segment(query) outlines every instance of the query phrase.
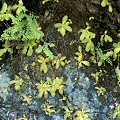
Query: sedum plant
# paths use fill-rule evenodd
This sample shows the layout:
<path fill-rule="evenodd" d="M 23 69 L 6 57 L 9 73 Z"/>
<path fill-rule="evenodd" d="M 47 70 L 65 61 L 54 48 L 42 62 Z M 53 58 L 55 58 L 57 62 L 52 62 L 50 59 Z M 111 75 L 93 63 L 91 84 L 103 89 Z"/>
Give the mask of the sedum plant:
<path fill-rule="evenodd" d="M 78 48 L 78 52 L 74 53 L 79 57 L 74 57 L 78 62 L 78 68 L 82 67 L 82 63 L 83 64 L 87 66 L 90 66 L 90 63 L 88 61 L 84 61 L 83 59 L 82 48 L 80 45 Z"/>
<path fill-rule="evenodd" d="M 82 110 L 79 110 L 75 112 L 73 118 L 74 116 L 73 120 L 91 120 L 88 115 L 86 109 L 85 111 L 82 107 Z"/>
<path fill-rule="evenodd" d="M 48 81 L 44 82 L 42 81 L 44 80 L 40 80 L 40 83 L 37 83 L 36 85 L 39 92 L 38 97 L 41 98 L 42 98 L 43 95 L 46 99 L 48 96 L 48 92 L 50 91 L 51 85 L 51 83 L 50 85 Z"/>
<path fill-rule="evenodd" d="M 32 102 L 32 96 L 27 96 L 24 94 L 19 94 L 23 97 L 23 101 L 25 101 L 29 104 L 33 103 Z"/>
<path fill-rule="evenodd" d="M 47 73 L 48 70 L 47 63 L 50 62 L 50 58 L 48 57 L 46 58 L 41 55 L 38 56 L 38 62 L 42 65 L 40 67 L 40 71 L 44 71 L 42 72 Z"/>
<path fill-rule="evenodd" d="M 64 113 L 64 120 L 67 120 L 68 118 L 71 119 L 72 117 L 73 110 L 69 107 L 65 106 L 63 106 L 61 107 L 65 110 Z"/>
<path fill-rule="evenodd" d="M 93 37 L 94 39 L 96 35 L 95 34 L 95 33 L 89 31 L 90 27 L 91 28 L 89 24 L 86 22 L 87 28 L 84 29 L 80 29 L 78 32 L 79 35 L 81 32 L 80 39 L 82 43 L 86 43 L 86 50 L 87 52 L 92 51 L 94 51 L 94 43 L 92 41 Z"/>
<path fill-rule="evenodd" d="M 50 115 L 49 116 L 53 113 L 56 113 L 54 105 L 50 105 L 49 103 L 45 103 L 43 107 L 43 111 L 45 111 L 46 115 Z"/>
<path fill-rule="evenodd" d="M 62 23 L 57 23 L 53 26 L 59 30 L 57 31 L 61 33 L 60 34 L 64 37 L 66 35 L 66 31 L 72 32 L 72 28 L 68 25 L 73 23 L 72 22 L 69 18 L 68 20 L 68 16 L 66 14 L 62 19 Z"/>
<path fill-rule="evenodd" d="M 113 9 L 110 2 L 107 0 L 102 0 L 101 5 L 103 7 L 109 6 L 108 7 L 109 12 L 112 12 L 113 10 Z"/>
<path fill-rule="evenodd" d="M 42 45 L 39 45 L 39 46 L 36 50 L 37 53 L 41 53 L 43 51 L 47 57 L 48 56 L 52 61 L 54 57 L 54 56 L 52 52 L 50 51 L 49 47 L 53 47 L 56 46 L 52 43 L 50 43 L 44 42 L 44 43 L 43 47 Z"/>
<path fill-rule="evenodd" d="M 16 91 L 20 90 L 22 85 L 23 85 L 24 80 L 20 78 L 18 77 L 20 76 L 15 75 L 15 80 L 10 81 L 11 86 L 13 83 L 14 85 L 14 87 Z"/>
<path fill-rule="evenodd" d="M 93 76 L 95 78 L 95 82 L 94 85 L 98 84 L 99 77 L 103 75 L 102 72 L 102 70 L 98 71 L 100 72 L 92 73 L 91 76 Z"/>
<path fill-rule="evenodd" d="M 95 89 L 97 89 L 98 96 L 103 95 L 105 94 L 106 90 L 105 88 L 101 87 L 95 87 Z"/>
<path fill-rule="evenodd" d="M 63 81 L 63 77 L 59 78 L 60 77 L 57 77 L 53 79 L 52 79 L 48 77 L 46 79 L 46 82 L 43 82 L 41 79 L 40 83 L 37 83 L 36 85 L 38 89 L 39 92 L 38 97 L 41 98 L 44 94 L 45 99 L 46 98 L 48 97 L 48 93 L 50 93 L 52 96 L 53 98 L 56 94 L 56 90 L 57 91 L 61 94 L 63 95 L 63 91 L 65 87 L 67 84 L 68 83 Z"/>
<path fill-rule="evenodd" d="M 58 91 L 62 96 L 63 94 L 64 89 L 67 84 L 68 83 L 63 81 L 63 77 L 58 78 L 60 77 L 56 77 L 53 81 L 49 78 L 47 76 L 47 78 L 51 83 L 51 85 L 50 92 L 53 97 L 56 95 L 56 91 Z"/>
<path fill-rule="evenodd" d="M 54 59 L 52 61 L 52 66 L 55 66 L 56 69 L 59 69 L 60 65 L 65 66 L 65 65 L 67 62 L 68 61 L 64 59 L 66 59 L 66 56 L 62 56 L 62 54 L 60 53 L 56 56 L 54 56 Z"/>

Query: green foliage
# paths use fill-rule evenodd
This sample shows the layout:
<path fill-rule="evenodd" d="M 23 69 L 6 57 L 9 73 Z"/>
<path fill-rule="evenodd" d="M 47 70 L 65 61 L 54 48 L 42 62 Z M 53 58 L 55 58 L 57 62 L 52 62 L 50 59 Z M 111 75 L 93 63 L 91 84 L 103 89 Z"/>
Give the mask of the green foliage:
<path fill-rule="evenodd" d="M 68 83 L 63 81 L 63 77 L 59 78 L 59 77 L 54 78 L 56 79 L 52 79 L 48 77 L 46 79 L 47 81 L 43 83 L 42 79 L 40 82 L 41 83 L 36 84 L 39 91 L 38 97 L 40 98 L 44 95 L 45 98 L 49 97 L 48 96 L 48 92 L 51 93 L 52 96 L 54 97 L 56 95 L 56 91 L 57 91 L 61 94 L 63 94 L 63 92 L 64 88 L 67 84 Z"/>
<path fill-rule="evenodd" d="M 101 50 L 101 45 L 103 48 L 104 42 L 112 42 L 112 38 L 108 35 L 107 36 L 107 31 L 105 31 L 103 35 L 101 37 L 100 42 L 98 42 L 98 45 L 96 47 L 97 54 L 99 57 L 98 67 L 99 66 L 101 66 L 104 62 L 105 61 L 111 65 L 113 65 L 112 60 L 111 61 L 110 56 L 114 55 L 113 54 L 113 51 L 111 50 L 109 51 L 105 54 L 104 55 L 102 48 Z"/>
<path fill-rule="evenodd" d="M 15 75 L 15 80 L 10 81 L 11 86 L 13 83 L 14 85 L 14 87 L 16 91 L 20 90 L 21 89 L 21 85 L 23 85 L 24 80 L 20 78 L 18 77 L 20 76 Z"/>
<path fill-rule="evenodd" d="M 50 116 L 52 113 L 56 113 L 55 108 L 54 106 L 49 104 L 50 103 L 45 103 L 43 107 L 43 112 L 44 110 L 46 114 Z"/>
<path fill-rule="evenodd" d="M 64 120 L 67 120 L 68 118 L 71 119 L 72 117 L 73 110 L 69 107 L 65 106 L 63 106 L 61 107 L 65 110 L 64 113 Z"/>
<path fill-rule="evenodd" d="M 96 81 L 95 81 L 94 85 L 98 84 L 98 80 L 101 75 L 103 75 L 102 72 L 102 70 L 98 71 L 100 72 L 93 73 L 90 75 L 94 77 Z"/>
<path fill-rule="evenodd" d="M 119 86 L 120 88 L 120 70 L 118 66 L 117 67 L 115 70 L 117 76 L 118 82 L 117 83 Z"/>
<path fill-rule="evenodd" d="M 84 108 L 81 109 L 83 110 L 79 110 L 74 113 L 74 117 L 73 120 L 92 120 L 88 117 L 87 113 L 86 109 L 85 111 Z"/>
<path fill-rule="evenodd" d="M 42 4 L 46 4 L 44 3 L 48 2 L 52 0 L 43 0 Z M 59 0 L 54 0 L 55 2 L 59 2 Z"/>
<path fill-rule="evenodd" d="M 10 16 L 9 14 L 11 21 L 12 19 L 12 26 L 7 28 L 7 30 L 6 28 L 1 36 L 0 40 L 4 41 L 2 42 L 9 41 L 17 41 L 21 44 L 15 46 L 18 49 L 23 48 L 22 53 L 24 54 L 28 54 L 26 55 L 31 56 L 33 52 L 33 47 L 35 47 L 37 43 L 39 43 L 41 38 L 45 35 L 44 34 L 41 30 L 41 27 L 38 26 L 37 19 L 38 17 L 32 14 L 27 15 L 26 12 L 27 11 L 25 7 L 23 5 L 22 0 L 20 0 L 18 5 L 10 6 L 11 9 L 9 11 L 12 10 L 16 11 L 16 15 L 12 16 L 14 15 L 10 13 Z M 2 10 L 4 11 L 8 11 L 7 9 L 9 9 L 9 7 L 7 8 L 6 5 L 7 7 L 6 2 L 3 7 L 5 7 L 6 10 Z M 4 20 L 6 20 L 5 18 Z"/>
<path fill-rule="evenodd" d="M 83 59 L 82 48 L 80 45 L 78 48 L 78 52 L 74 53 L 79 57 L 74 57 L 78 62 L 78 68 L 82 67 L 82 63 L 83 64 L 87 66 L 90 66 L 90 63 L 88 61 L 84 61 Z"/>
<path fill-rule="evenodd" d="M 113 51 L 112 50 L 107 52 L 108 53 L 104 54 L 101 48 L 98 48 L 96 49 L 98 54 L 100 58 L 98 64 L 98 66 L 101 66 L 104 62 L 105 61 L 111 65 L 113 65 L 112 61 L 109 57 L 113 55 Z"/>
<path fill-rule="evenodd" d="M 107 30 L 106 30 L 103 35 L 102 35 L 100 40 L 103 41 L 108 42 L 112 42 L 112 38 L 108 35 L 107 34 Z"/>
<path fill-rule="evenodd" d="M 3 45 L 3 49 L 0 49 L 0 57 L 7 52 L 11 53 L 12 55 L 13 51 L 11 47 L 10 49 L 10 46 L 9 41 L 5 41 L 5 43 Z"/>
<path fill-rule="evenodd" d="M 108 4 L 108 9 L 110 13 L 111 11 L 112 13 L 113 9 L 110 2 L 107 1 L 109 0 L 102 0 L 101 5 L 102 7 L 106 7 Z"/>
<path fill-rule="evenodd" d="M 72 32 L 72 28 L 68 25 L 73 23 L 72 22 L 70 19 L 69 20 L 67 15 L 63 17 L 62 22 L 63 23 L 57 23 L 54 25 L 56 29 L 57 28 L 58 28 L 58 32 L 60 32 L 60 34 L 64 37 L 66 34 L 66 30 L 70 32 Z"/>
<path fill-rule="evenodd" d="M 86 43 L 86 50 L 87 52 L 92 51 L 94 51 L 94 43 L 92 41 L 93 38 L 95 38 L 95 33 L 89 31 L 90 27 L 91 28 L 88 23 L 86 23 L 87 27 L 88 28 L 82 29 L 81 28 L 78 32 L 78 34 L 82 33 L 80 36 L 80 41 L 81 39 L 82 43 Z"/>
<path fill-rule="evenodd" d="M 95 89 L 97 89 L 98 96 L 103 95 L 105 94 L 106 90 L 106 89 L 102 87 L 98 88 L 100 87 L 95 87 Z"/>
<path fill-rule="evenodd" d="M 33 103 L 32 102 L 32 96 L 26 96 L 25 94 L 21 94 L 22 98 L 23 96 L 23 101 L 25 101 L 29 104 Z"/>
<path fill-rule="evenodd" d="M 50 58 L 49 57 L 45 58 L 41 55 L 39 55 L 38 58 L 38 62 L 41 64 L 40 71 L 44 71 L 42 72 L 47 73 L 48 70 L 47 63 L 50 62 Z"/>
<path fill-rule="evenodd" d="M 68 83 L 63 81 L 63 77 L 58 78 L 60 77 L 56 77 L 53 81 L 49 78 L 46 78 L 50 80 L 48 81 L 51 81 L 51 85 L 50 92 L 53 97 L 55 96 L 57 89 L 62 96 L 63 94 L 64 89 L 67 84 Z"/>
<path fill-rule="evenodd" d="M 11 7 L 9 6 L 4 2 L 2 8 L 0 12 L 0 21 L 9 20 L 11 15 L 12 15 L 11 12 Z"/>
<path fill-rule="evenodd" d="M 28 120 L 28 119 L 25 114 L 24 114 L 22 118 L 18 118 L 18 119 L 15 118 L 15 120 L 24 120 Z"/>
<path fill-rule="evenodd" d="M 116 117 L 120 117 L 120 103 L 115 109 L 114 111 L 113 118 L 114 120 Z"/>
<path fill-rule="evenodd" d="M 43 80 L 40 80 L 40 83 L 37 83 L 36 85 L 39 92 L 38 97 L 41 98 L 42 98 L 43 95 L 46 99 L 48 97 L 48 93 L 51 87 L 51 84 L 49 84 L 49 81 L 43 82 Z"/>
<path fill-rule="evenodd" d="M 65 66 L 65 65 L 67 62 L 68 61 L 64 59 L 66 59 L 66 56 L 62 56 L 60 53 L 56 56 L 54 56 L 54 59 L 52 61 L 52 66 L 55 66 L 56 69 L 59 69 L 60 65 Z"/>
<path fill-rule="evenodd" d="M 114 59 L 115 61 L 118 55 L 119 57 L 120 49 L 120 42 L 116 43 L 113 44 L 114 48 Z"/>
<path fill-rule="evenodd" d="M 47 57 L 48 56 L 52 61 L 54 57 L 54 56 L 52 52 L 50 51 L 49 47 L 53 47 L 56 46 L 52 43 L 48 43 L 44 42 L 44 45 L 39 45 L 39 46 L 36 50 L 37 53 L 41 53 L 43 51 Z"/>

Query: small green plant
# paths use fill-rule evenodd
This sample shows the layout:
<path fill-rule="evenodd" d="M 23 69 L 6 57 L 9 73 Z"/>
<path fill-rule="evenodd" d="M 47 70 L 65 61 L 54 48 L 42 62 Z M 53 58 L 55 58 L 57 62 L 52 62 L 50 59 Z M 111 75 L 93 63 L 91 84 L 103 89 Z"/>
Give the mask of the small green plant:
<path fill-rule="evenodd" d="M 112 50 L 108 51 L 105 53 L 104 54 L 102 48 L 101 50 L 101 45 L 103 48 L 104 42 L 112 42 L 112 38 L 108 35 L 107 34 L 107 29 L 102 36 L 101 35 L 100 42 L 98 42 L 98 44 L 95 49 L 96 49 L 98 57 L 97 55 L 98 58 L 99 56 L 98 66 L 101 66 L 104 62 L 105 61 L 111 65 L 113 65 L 112 60 L 111 61 L 110 56 L 114 55 L 113 54 L 113 51 Z"/>
<path fill-rule="evenodd" d="M 55 66 L 56 69 L 59 69 L 60 65 L 65 66 L 65 65 L 67 62 L 68 61 L 64 59 L 66 59 L 66 56 L 62 56 L 62 54 L 60 53 L 56 56 L 54 56 L 54 59 L 52 61 L 52 66 Z"/>
<path fill-rule="evenodd" d="M 62 106 L 62 109 L 66 110 L 64 112 L 64 120 L 65 120 L 69 119 L 67 118 L 72 119 L 72 115 L 73 111 L 72 108 L 66 106 Z"/>
<path fill-rule="evenodd" d="M 117 83 L 119 86 L 120 88 L 120 70 L 118 66 L 117 67 L 115 70 L 117 76 L 118 82 Z"/>
<path fill-rule="evenodd" d="M 94 85 L 98 84 L 98 80 L 101 75 L 103 75 L 102 72 L 102 70 L 98 71 L 100 72 L 92 73 L 91 76 L 93 76 L 95 78 L 95 82 Z"/>
<path fill-rule="evenodd" d="M 32 102 L 32 96 L 27 96 L 24 94 L 19 94 L 23 97 L 23 101 L 25 101 L 29 104 L 33 103 Z"/>
<path fill-rule="evenodd" d="M 109 12 L 112 12 L 113 10 L 113 9 L 110 2 L 107 1 L 109 0 L 102 0 L 101 5 L 103 7 L 109 6 L 108 7 Z"/>
<path fill-rule="evenodd" d="M 28 120 L 28 119 L 25 114 L 24 114 L 22 118 L 14 119 L 17 120 Z"/>
<path fill-rule="evenodd" d="M 7 52 L 11 53 L 12 55 L 13 51 L 11 47 L 10 49 L 10 45 L 9 41 L 5 41 L 5 43 L 3 45 L 3 49 L 0 49 L 0 57 Z"/>
<path fill-rule="evenodd" d="M 95 34 L 95 33 L 89 31 L 90 27 L 91 28 L 89 24 L 86 22 L 87 28 L 83 29 L 80 29 L 78 32 L 78 34 L 82 33 L 80 36 L 80 41 L 81 39 L 82 43 L 86 43 L 86 50 L 87 52 L 92 51 L 94 51 L 94 42 L 93 44 L 92 39 L 94 39 L 96 35 Z"/>
<path fill-rule="evenodd" d="M 114 48 L 114 60 L 116 60 L 117 56 L 119 59 L 120 49 L 120 42 L 116 43 L 113 44 Z M 118 60 L 118 62 L 119 62 L 119 61 Z"/>
<path fill-rule="evenodd" d="M 83 110 L 79 110 L 74 113 L 74 117 L 73 120 L 91 120 L 88 116 L 86 109 L 85 111 L 84 108 L 81 109 Z"/>
<path fill-rule="evenodd" d="M 83 59 L 82 48 L 80 45 L 78 48 L 78 52 L 74 53 L 79 57 L 74 57 L 78 62 L 78 68 L 82 67 L 82 63 L 83 64 L 87 66 L 90 66 L 90 63 L 88 61 L 84 61 Z"/>
<path fill-rule="evenodd" d="M 43 82 L 43 80 L 40 80 L 40 83 L 37 83 L 36 85 L 39 92 L 38 97 L 41 98 L 42 98 L 43 95 L 46 99 L 48 96 L 48 92 L 50 91 L 51 85 L 49 82 L 50 81 Z"/>
<path fill-rule="evenodd" d="M 45 111 L 46 115 L 50 115 L 49 116 L 53 113 L 56 113 L 54 105 L 48 104 L 50 103 L 45 103 L 43 107 L 43 111 Z"/>
<path fill-rule="evenodd" d="M 72 28 L 68 25 L 73 23 L 72 22 L 69 18 L 68 20 L 68 16 L 66 14 L 62 19 L 62 23 L 57 23 L 54 25 L 56 29 L 57 28 L 58 28 L 58 32 L 60 32 L 60 34 L 64 37 L 66 34 L 66 30 L 70 32 L 72 32 Z"/>
<path fill-rule="evenodd" d="M 51 86 L 50 90 L 49 90 L 52 96 L 54 97 L 56 95 L 56 91 L 60 91 L 59 92 L 62 96 L 63 94 L 64 89 L 67 84 L 68 83 L 63 81 L 63 77 L 58 78 L 60 77 L 56 77 L 53 81 L 49 78 L 46 78 L 50 80 L 48 81 L 51 81 Z"/>
<path fill-rule="evenodd" d="M 105 88 L 101 87 L 95 87 L 95 89 L 97 89 L 98 96 L 103 95 L 105 94 L 106 90 Z"/>
<path fill-rule="evenodd" d="M 41 55 L 38 56 L 38 62 L 42 65 L 40 67 L 40 71 L 44 71 L 42 72 L 47 73 L 48 70 L 47 63 L 50 62 L 50 58 L 48 57 L 46 58 Z"/>
<path fill-rule="evenodd" d="M 16 91 L 20 90 L 22 85 L 23 85 L 24 80 L 20 78 L 18 77 L 20 76 L 15 75 L 15 80 L 10 81 L 11 86 L 13 83 L 14 85 L 14 87 Z"/>
<path fill-rule="evenodd" d="M 46 98 L 48 97 L 48 93 L 49 93 L 54 97 L 56 95 L 56 91 L 57 91 L 61 94 L 63 95 L 63 91 L 65 87 L 67 84 L 68 83 L 63 81 L 63 77 L 60 78 L 58 77 L 52 79 L 48 77 L 46 79 L 47 81 L 43 83 L 42 79 L 39 84 L 38 82 L 37 84 L 36 84 L 39 91 L 38 97 L 41 98 L 44 94 L 45 99 Z"/>
<path fill-rule="evenodd" d="M 47 57 L 48 56 L 52 61 L 54 57 L 54 56 L 52 52 L 50 51 L 49 47 L 53 47 L 56 46 L 52 43 L 47 43 L 45 41 L 43 46 L 41 45 L 39 45 L 39 46 L 36 50 L 37 53 L 41 53 L 43 51 Z"/>
<path fill-rule="evenodd" d="M 118 105 L 117 105 L 114 111 L 113 118 L 114 120 L 116 117 L 120 117 L 120 104 Z"/>

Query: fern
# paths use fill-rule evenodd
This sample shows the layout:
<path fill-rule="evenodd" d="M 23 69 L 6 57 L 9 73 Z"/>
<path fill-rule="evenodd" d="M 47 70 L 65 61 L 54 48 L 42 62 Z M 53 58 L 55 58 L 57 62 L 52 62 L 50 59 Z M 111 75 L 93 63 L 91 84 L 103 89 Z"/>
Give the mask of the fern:
<path fill-rule="evenodd" d="M 114 53 L 111 51 L 110 51 L 105 54 L 103 52 L 101 48 L 100 47 L 101 44 L 103 47 L 103 41 L 102 41 L 100 42 L 99 42 L 96 48 L 98 54 L 100 58 L 100 61 L 98 62 L 98 66 L 101 66 L 104 61 L 105 61 L 111 65 L 113 65 L 112 61 L 109 56 L 110 56 Z"/>

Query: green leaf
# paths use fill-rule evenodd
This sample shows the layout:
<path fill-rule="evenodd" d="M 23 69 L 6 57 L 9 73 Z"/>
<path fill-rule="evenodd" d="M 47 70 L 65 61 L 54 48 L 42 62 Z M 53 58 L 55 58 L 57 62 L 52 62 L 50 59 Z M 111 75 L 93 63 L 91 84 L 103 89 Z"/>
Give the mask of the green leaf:
<path fill-rule="evenodd" d="M 27 53 L 28 45 L 26 45 L 23 47 L 22 54 L 26 54 Z"/>
<path fill-rule="evenodd" d="M 108 8 L 109 12 L 112 12 L 113 10 L 112 5 L 111 7 L 111 3 Z"/>
<path fill-rule="evenodd" d="M 12 54 L 13 53 L 13 49 L 11 48 L 6 49 L 8 50 L 8 52 Z"/>
<path fill-rule="evenodd" d="M 92 52 L 94 49 L 94 45 L 92 41 L 91 41 L 87 43 L 86 46 L 86 50 L 88 53 L 91 49 Z"/>
<path fill-rule="evenodd" d="M 49 44 L 50 47 L 54 47 L 56 45 L 52 43 Z"/>
<path fill-rule="evenodd" d="M 98 62 L 98 66 L 101 66 L 103 62 L 103 60 L 101 60 Z"/>
<path fill-rule="evenodd" d="M 62 20 L 62 24 L 65 24 L 67 22 L 68 18 L 68 17 L 69 16 L 65 15 Z"/>
<path fill-rule="evenodd" d="M 5 52 L 6 54 L 6 49 L 0 49 L 0 56 L 2 56 Z"/>
<path fill-rule="evenodd" d="M 85 29 L 80 36 L 80 40 L 84 40 L 85 36 L 86 38 L 87 31 Z"/>
<path fill-rule="evenodd" d="M 112 42 L 112 38 L 108 35 L 105 35 L 105 38 L 104 38 L 106 42 L 108 42 L 106 41 Z"/>
<path fill-rule="evenodd" d="M 83 64 L 87 66 L 90 66 L 90 63 L 87 61 L 82 61 Z"/>
<path fill-rule="evenodd" d="M 67 31 L 72 32 L 72 28 L 71 27 L 67 25 L 63 25 L 63 26 Z"/>
<path fill-rule="evenodd" d="M 29 48 L 27 54 L 28 56 L 32 56 L 33 52 L 32 46 L 29 46 Z"/>
<path fill-rule="evenodd" d="M 61 23 L 57 23 L 53 26 L 56 28 L 58 28 L 62 27 L 62 24 Z"/>
<path fill-rule="evenodd" d="M 46 55 L 46 56 L 51 57 L 49 58 L 53 60 L 54 56 L 52 52 L 50 51 L 48 47 L 44 47 L 46 48 L 43 48 L 43 50 Z"/>
<path fill-rule="evenodd" d="M 45 64 L 47 63 L 42 63 L 40 69 L 40 71 L 44 71 L 42 72 L 47 73 L 48 69 L 47 65 Z"/>
<path fill-rule="evenodd" d="M 3 6 L 1 12 L 1 14 L 4 14 L 5 13 L 7 9 L 7 5 L 5 1 L 3 4 Z"/>
<path fill-rule="evenodd" d="M 108 1 L 109 0 L 102 0 L 101 5 L 103 7 L 104 7 L 109 4 Z"/>
<path fill-rule="evenodd" d="M 37 53 L 41 53 L 44 47 L 40 45 L 39 45 L 37 49 L 36 50 Z"/>
<path fill-rule="evenodd" d="M 63 26 L 62 29 L 61 27 L 59 31 L 63 37 L 65 36 L 66 32 L 66 30 L 64 28 Z"/>

